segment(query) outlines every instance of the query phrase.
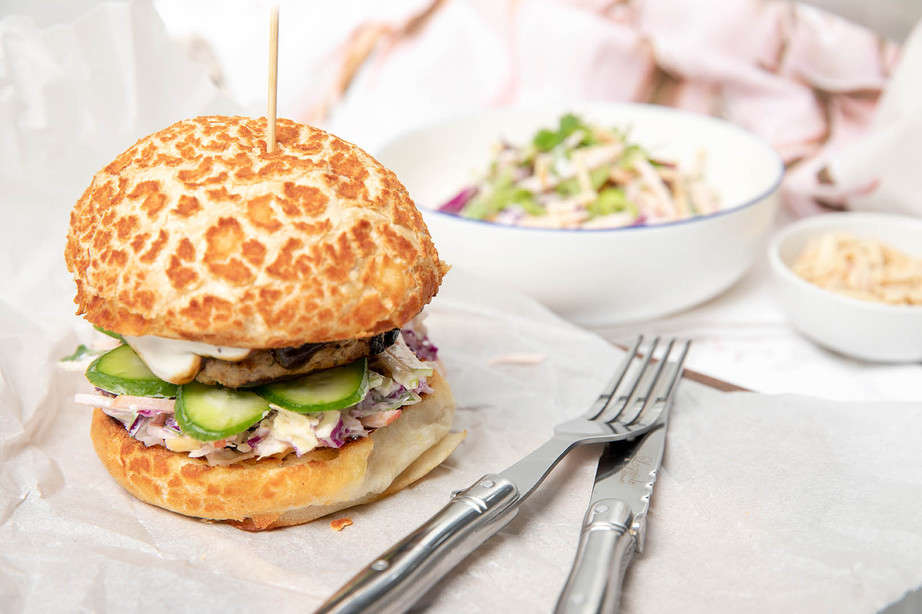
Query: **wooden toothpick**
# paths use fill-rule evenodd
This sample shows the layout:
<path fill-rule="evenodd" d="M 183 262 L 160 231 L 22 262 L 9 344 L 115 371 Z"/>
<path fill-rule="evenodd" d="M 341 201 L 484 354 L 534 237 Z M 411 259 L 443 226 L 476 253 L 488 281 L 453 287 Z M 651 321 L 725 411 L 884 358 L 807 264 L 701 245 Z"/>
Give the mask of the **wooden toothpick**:
<path fill-rule="evenodd" d="M 268 84 L 267 119 L 268 126 L 267 143 L 267 153 L 276 152 L 276 129 L 277 95 L 278 53 L 278 40 L 279 6 L 271 8 L 270 21 Z"/>

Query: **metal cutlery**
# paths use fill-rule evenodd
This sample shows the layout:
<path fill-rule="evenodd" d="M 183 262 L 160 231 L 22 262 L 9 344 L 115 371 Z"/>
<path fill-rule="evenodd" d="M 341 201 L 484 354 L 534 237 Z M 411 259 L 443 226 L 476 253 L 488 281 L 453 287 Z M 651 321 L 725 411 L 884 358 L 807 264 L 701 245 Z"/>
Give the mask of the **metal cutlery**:
<path fill-rule="evenodd" d="M 652 403 L 659 406 L 657 426 L 636 441 L 606 444 L 599 462 L 589 506 L 583 522 L 578 549 L 571 571 L 555 608 L 555 614 L 591 614 L 617 611 L 624 574 L 635 553 L 642 551 L 645 537 L 646 517 L 655 479 L 663 456 L 670 402 L 690 344 L 687 340 L 682 344 L 675 363 L 668 362 L 676 343 L 671 340 L 659 362 L 659 369 L 669 365 L 669 388 L 653 399 Z M 648 357 L 654 353 L 657 344 L 655 340 L 647 352 Z"/>
<path fill-rule="evenodd" d="M 426 522 L 364 568 L 318 609 L 318 613 L 404 612 L 465 557 L 512 520 L 519 506 L 544 479 L 551 470 L 570 450 L 579 445 L 633 439 L 661 425 L 659 418 L 666 404 L 658 400 L 668 398 L 681 372 L 679 368 L 663 379 L 665 361 L 651 367 L 652 353 L 640 358 L 636 354 L 642 342 L 641 336 L 626 356 L 621 366 L 588 411 L 578 418 L 557 425 L 551 438 L 530 454 L 500 473 L 485 475 L 465 490 L 453 493 L 450 502 Z"/>

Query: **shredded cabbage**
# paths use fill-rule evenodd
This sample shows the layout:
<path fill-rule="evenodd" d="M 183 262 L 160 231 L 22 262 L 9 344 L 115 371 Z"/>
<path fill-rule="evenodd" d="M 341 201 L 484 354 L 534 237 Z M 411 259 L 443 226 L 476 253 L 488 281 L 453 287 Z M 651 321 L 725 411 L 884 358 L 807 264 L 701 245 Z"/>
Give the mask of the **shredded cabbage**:
<path fill-rule="evenodd" d="M 428 336 L 428 332 L 423 322 L 425 316 L 421 314 L 417 316 L 401 329 L 401 335 L 403 340 L 410 349 L 420 360 L 425 361 L 433 362 L 438 360 L 438 349 L 430 340 Z"/>
<path fill-rule="evenodd" d="M 397 338 L 394 344 L 376 357 L 384 366 L 393 380 L 408 389 L 414 389 L 419 386 L 420 380 L 432 376 L 433 368 L 432 363 L 422 362 L 408 346 L 402 335 Z"/>

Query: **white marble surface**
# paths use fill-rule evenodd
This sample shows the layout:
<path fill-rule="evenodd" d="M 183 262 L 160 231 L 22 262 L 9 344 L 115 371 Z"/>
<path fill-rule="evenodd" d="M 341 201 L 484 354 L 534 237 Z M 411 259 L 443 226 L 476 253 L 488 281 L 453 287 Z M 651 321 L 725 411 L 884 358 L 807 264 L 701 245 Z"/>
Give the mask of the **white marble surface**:
<path fill-rule="evenodd" d="M 867 400 L 922 401 L 922 364 L 881 364 L 859 361 L 821 348 L 793 329 L 787 322 L 776 301 L 771 273 L 763 250 L 763 255 L 744 278 L 725 293 L 698 307 L 665 318 L 595 330 L 610 341 L 627 342 L 638 333 L 681 335 L 689 336 L 696 341 L 688 363 L 691 368 L 756 391 L 771 393 L 795 393 L 839 400 Z M 787 219 L 779 219 L 776 225 L 780 227 Z"/>

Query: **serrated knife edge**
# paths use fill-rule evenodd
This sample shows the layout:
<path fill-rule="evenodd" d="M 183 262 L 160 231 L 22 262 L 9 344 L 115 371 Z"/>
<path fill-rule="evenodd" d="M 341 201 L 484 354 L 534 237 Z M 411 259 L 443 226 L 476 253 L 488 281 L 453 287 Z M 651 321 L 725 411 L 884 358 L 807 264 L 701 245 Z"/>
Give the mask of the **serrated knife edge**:
<path fill-rule="evenodd" d="M 631 529 L 636 534 L 638 550 L 642 550 L 646 517 L 664 452 L 666 430 L 665 423 L 658 428 L 644 435 L 635 443 L 607 444 L 599 461 L 591 497 L 591 505 L 602 499 L 618 499 L 630 506 L 633 516 Z"/>

